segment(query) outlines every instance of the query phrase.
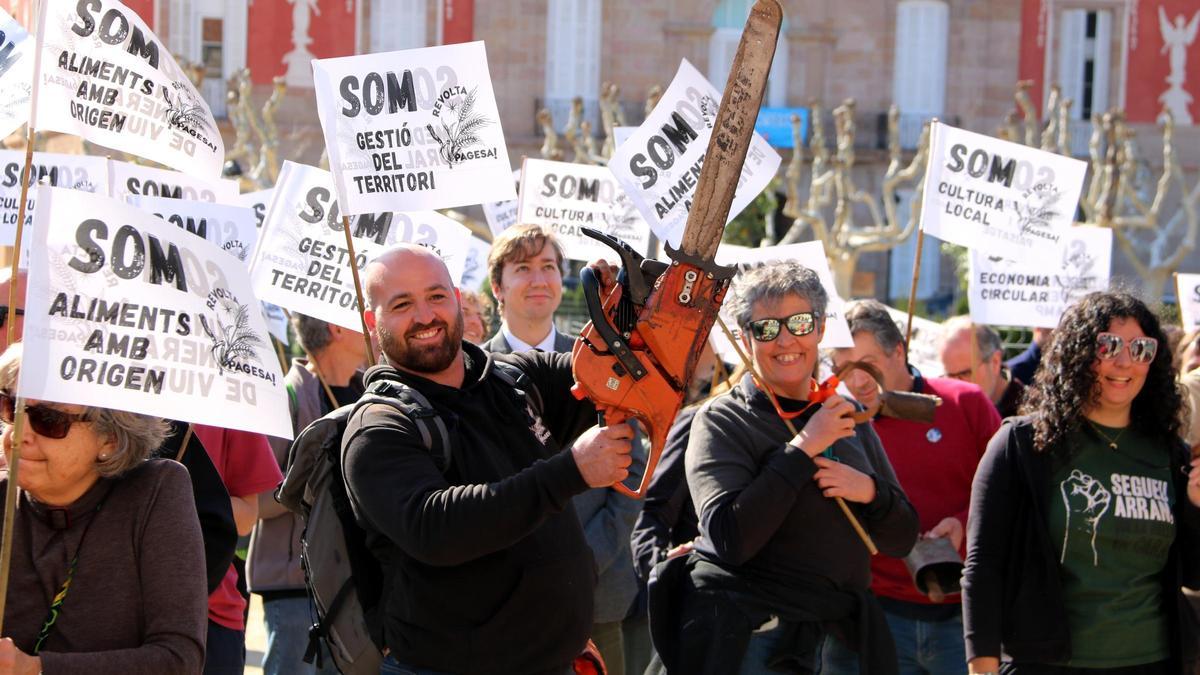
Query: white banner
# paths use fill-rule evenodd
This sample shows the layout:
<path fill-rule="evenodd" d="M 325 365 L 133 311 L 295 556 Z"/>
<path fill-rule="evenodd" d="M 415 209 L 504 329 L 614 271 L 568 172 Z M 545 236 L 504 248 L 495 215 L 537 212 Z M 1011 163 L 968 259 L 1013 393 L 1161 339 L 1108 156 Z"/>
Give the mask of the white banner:
<path fill-rule="evenodd" d="M 256 225 L 261 230 L 267 209 L 271 201 L 274 189 L 269 189 L 246 193 L 238 195 L 228 202 L 238 206 L 249 208 L 255 213 Z"/>
<path fill-rule="evenodd" d="M 1178 301 L 1183 329 L 1188 330 L 1200 329 L 1200 274 L 1176 274 Z"/>
<path fill-rule="evenodd" d="M 36 239 L 27 289 L 23 361 L 18 393 L 28 398 L 117 409 L 289 438 L 292 433 L 283 376 L 243 265 L 223 251 L 148 213 L 119 201 L 72 190 L 38 187 L 40 206 L 33 231 Z"/>
<path fill-rule="evenodd" d="M 253 286 L 259 298 L 270 303 L 357 331 L 362 331 L 342 221 L 329 172 L 308 166 L 285 161 L 260 236 L 260 243 L 251 266 Z M 438 252 L 446 263 L 453 281 L 461 278 L 471 235 L 468 229 L 450 218 L 434 212 L 364 214 L 351 219 L 351 229 L 357 264 L 360 272 L 368 262 L 391 246 L 406 242 L 426 246 Z"/>
<path fill-rule="evenodd" d="M 1064 232 L 1059 246 L 1043 245 L 1024 254 L 1017 260 L 989 256 L 974 249 L 970 250 L 970 267 L 968 279 L 968 297 L 972 321 L 983 324 L 1051 328 L 1056 327 L 1063 312 L 1078 299 L 1091 292 L 1105 290 L 1109 287 L 1112 253 L 1112 229 L 1079 225 Z"/>
<path fill-rule="evenodd" d="M 160 197 L 129 196 L 129 203 L 160 217 L 176 226 L 204 239 L 235 257 L 248 268 L 251 255 L 255 248 L 259 234 L 254 212 L 248 208 L 225 204 Z"/>
<path fill-rule="evenodd" d="M 494 238 L 504 230 L 517 223 L 517 218 L 519 203 L 518 199 L 491 202 L 485 202 L 481 205 L 491 232 Z M 512 171 L 513 180 L 518 190 L 521 178 L 521 170 Z"/>
<path fill-rule="evenodd" d="M 262 302 L 260 303 L 267 328 L 271 335 L 276 338 L 285 345 L 290 344 L 289 332 L 288 333 L 289 322 L 287 314 L 284 309 L 271 303 Z"/>
<path fill-rule="evenodd" d="M 930 157 L 924 187 L 920 226 L 928 233 L 942 240 L 997 255 L 1018 258 L 1038 249 L 1058 246 L 1073 223 L 1087 166 L 1082 161 L 937 123 L 933 123 Z"/>
<path fill-rule="evenodd" d="M 66 0 L 47 0 L 39 25 L 39 41 L 42 51 L 35 126 L 38 131 L 52 130 L 80 136 L 94 143 L 150 159 L 180 170 L 215 179 L 221 174 L 224 157 L 223 139 L 207 103 L 176 63 L 167 46 L 161 42 L 135 12 L 116 0 L 90 0 L 73 3 Z"/>
<path fill-rule="evenodd" d="M 940 377 L 945 370 L 940 358 L 940 350 L 942 338 L 942 324 L 917 316 L 913 316 L 911 340 L 907 350 L 908 362 L 915 367 L 926 377 Z M 901 335 L 906 333 L 908 325 L 908 313 L 890 306 L 885 307 L 899 328 Z"/>
<path fill-rule="evenodd" d="M 102 194 L 107 189 L 108 179 L 105 159 L 93 156 L 35 152 L 33 156 L 32 179 L 31 186 L 45 178 L 52 186 Z M 0 163 L 3 167 L 0 177 L 0 245 L 11 246 L 15 243 L 16 229 L 19 213 L 22 171 L 24 164 L 24 151 L 0 150 Z M 32 240 L 31 229 L 36 209 L 36 190 L 32 189 L 28 194 L 20 264 L 22 268 L 28 267 L 29 253 Z"/>
<path fill-rule="evenodd" d="M 673 81 L 644 123 L 617 147 L 607 164 L 659 239 L 678 247 L 684 230 L 722 93 L 684 58 Z M 749 147 L 727 221 L 731 221 L 774 179 L 782 159 L 759 134 L 755 133 Z"/>
<path fill-rule="evenodd" d="M 462 275 L 459 284 L 460 288 L 473 291 L 479 291 L 488 277 L 489 270 L 487 260 L 492 244 L 476 236 L 471 236 Z"/>
<path fill-rule="evenodd" d="M 33 80 L 35 42 L 25 28 L 7 13 L 0 9 L 0 138 L 6 137 L 14 132 L 28 121 Z"/>
<path fill-rule="evenodd" d="M 651 230 L 607 167 L 525 158 L 523 165 L 517 222 L 529 225 L 540 225 L 552 232 L 562 244 L 568 258 L 584 261 L 600 259 L 615 259 L 615 251 L 582 233 L 581 227 L 592 228 L 622 240 L 644 256 L 648 253 Z"/>
<path fill-rule="evenodd" d="M 752 267 L 758 267 L 774 261 L 795 261 L 815 272 L 829 297 L 826 312 L 825 332 L 819 346 L 825 348 L 852 347 L 854 343 L 843 313 L 844 300 L 838 295 L 822 242 L 817 241 L 760 248 L 754 248 L 723 244 L 717 249 L 716 262 L 722 265 L 735 265 L 742 270 Z M 730 317 L 725 313 L 726 320 L 731 329 L 737 329 Z"/>
<path fill-rule="evenodd" d="M 312 61 L 318 111 L 340 200 L 347 214 L 429 210 L 513 199 L 515 194 L 509 177 L 511 170 L 483 42 L 477 42 Z"/>
<path fill-rule="evenodd" d="M 207 179 L 179 172 L 112 160 L 109 164 L 109 177 L 112 186 L 111 197 L 124 200 L 132 195 L 170 198 L 223 203 L 235 203 L 239 195 L 239 187 L 237 181 L 220 178 Z"/>

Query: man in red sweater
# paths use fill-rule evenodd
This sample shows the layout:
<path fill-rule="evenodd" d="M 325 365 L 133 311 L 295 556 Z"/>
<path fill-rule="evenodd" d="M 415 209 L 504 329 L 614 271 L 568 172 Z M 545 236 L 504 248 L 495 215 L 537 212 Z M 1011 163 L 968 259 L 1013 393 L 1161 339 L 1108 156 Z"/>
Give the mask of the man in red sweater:
<path fill-rule="evenodd" d="M 835 350 L 835 367 L 852 360 L 874 364 L 882 373 L 886 389 L 936 395 L 942 399 L 931 425 L 879 416 L 872 422 L 902 487 L 917 512 L 923 537 L 947 537 L 962 556 L 972 480 L 978 463 L 1001 420 L 987 395 L 973 384 L 942 378 L 926 378 L 908 365 L 903 336 L 883 305 L 871 299 L 848 304 L 846 315 L 856 346 Z M 924 673 L 963 673 L 966 665 L 959 594 L 954 594 L 937 604 L 917 590 L 903 560 L 880 555 L 872 558 L 872 590 L 885 611 L 896 645 L 900 675 Z M 825 644 L 822 673 L 857 672 L 855 654 L 832 638 Z M 870 406 L 879 395 L 876 381 L 858 369 L 844 379 L 851 394 L 862 404 Z"/>

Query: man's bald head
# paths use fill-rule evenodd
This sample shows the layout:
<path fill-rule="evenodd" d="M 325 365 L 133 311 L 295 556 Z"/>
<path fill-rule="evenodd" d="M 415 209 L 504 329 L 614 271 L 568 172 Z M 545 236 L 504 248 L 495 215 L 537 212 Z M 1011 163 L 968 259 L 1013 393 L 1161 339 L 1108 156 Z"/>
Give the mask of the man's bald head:
<path fill-rule="evenodd" d="M 371 261 L 365 268 L 363 284 L 368 309 L 377 310 L 382 303 L 386 302 L 397 289 L 394 282 L 399 276 L 408 277 L 414 274 L 419 274 L 425 282 L 439 282 L 449 289 L 454 289 L 455 285 L 444 262 L 435 252 L 424 246 L 405 243 L 390 248 Z"/>

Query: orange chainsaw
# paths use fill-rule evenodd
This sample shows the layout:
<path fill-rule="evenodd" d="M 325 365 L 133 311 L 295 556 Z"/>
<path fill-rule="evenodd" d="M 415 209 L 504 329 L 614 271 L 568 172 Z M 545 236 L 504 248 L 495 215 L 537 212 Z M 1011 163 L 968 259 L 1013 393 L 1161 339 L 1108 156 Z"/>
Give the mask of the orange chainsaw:
<path fill-rule="evenodd" d="M 623 266 L 612 289 L 604 289 L 593 271 L 586 267 L 580 277 L 591 320 L 573 347 L 574 395 L 591 399 L 609 425 L 636 418 L 645 426 L 652 446 L 638 490 L 634 491 L 619 483 L 612 487 L 634 499 L 643 497 L 666 443 L 667 438 L 735 270 L 716 265 L 714 261 L 748 149 L 764 93 L 782 19 L 782 10 L 777 0 L 758 0 L 751 10 L 731 70 L 709 142 L 679 249 L 665 246 L 670 263 L 647 260 L 620 241 L 594 231 L 588 233 L 616 250 Z"/>

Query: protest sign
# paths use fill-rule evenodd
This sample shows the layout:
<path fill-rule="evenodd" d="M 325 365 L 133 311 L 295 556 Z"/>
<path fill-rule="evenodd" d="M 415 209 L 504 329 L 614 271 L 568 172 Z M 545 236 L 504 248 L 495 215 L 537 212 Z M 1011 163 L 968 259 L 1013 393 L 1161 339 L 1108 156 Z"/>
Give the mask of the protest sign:
<path fill-rule="evenodd" d="M 234 256 L 248 268 L 250 256 L 254 250 L 259 235 L 254 212 L 248 208 L 225 204 L 160 197 L 130 196 L 127 201 L 195 235 L 205 239 L 222 250 Z"/>
<path fill-rule="evenodd" d="M 511 169 L 482 41 L 385 53 L 312 60 L 317 105 L 339 198 L 345 214 L 428 210 L 514 199 L 515 195 L 509 176 Z"/>
<path fill-rule="evenodd" d="M 111 408 L 290 438 L 292 433 L 283 376 L 243 265 L 216 247 L 136 207 L 112 199 L 72 190 L 39 187 L 25 311 L 24 355 L 18 393 L 34 399 Z"/>
<path fill-rule="evenodd" d="M 519 204 L 519 200 L 514 199 L 505 201 L 487 202 L 482 204 L 483 211 L 493 237 L 497 236 L 500 232 L 517 223 L 517 216 Z M 520 169 L 512 172 L 514 183 L 519 189 L 521 174 Z"/>
<path fill-rule="evenodd" d="M 116 0 L 90 0 L 76 3 L 62 1 L 46 2 L 39 22 L 38 43 L 41 49 L 41 72 L 36 75 L 37 99 L 34 128 L 78 135 L 96 144 L 148 158 L 179 170 L 215 179 L 221 174 L 224 157 L 223 139 L 208 105 L 172 56 L 170 51 L 135 12 Z"/>
<path fill-rule="evenodd" d="M 362 330 L 343 226 L 330 172 L 288 161 L 284 163 L 260 236 L 260 242 L 251 265 L 251 277 L 254 289 L 261 300 L 357 331 Z M 446 263 L 453 281 L 461 278 L 471 235 L 466 227 L 436 212 L 364 214 L 350 219 L 356 264 L 360 272 L 368 262 L 391 246 L 406 242 L 429 247 L 440 255 Z"/>
<path fill-rule="evenodd" d="M 238 195 L 228 202 L 235 205 L 250 208 L 255 214 L 256 226 L 261 229 L 267 208 L 271 201 L 273 193 L 273 188 L 269 189 L 246 193 Z"/>
<path fill-rule="evenodd" d="M 459 287 L 467 290 L 478 291 L 488 279 L 488 266 L 487 259 L 492 245 L 476 236 L 471 236 L 468 246 L 467 254 L 461 278 L 459 283 Z"/>
<path fill-rule="evenodd" d="M 52 186 L 101 193 L 107 189 L 108 179 L 105 159 L 93 156 L 35 152 L 33 158 L 31 186 L 44 179 Z M 0 150 L 0 241 L 0 245 L 14 246 L 20 205 L 21 181 L 24 164 L 24 151 Z M 27 197 L 25 227 L 29 228 L 33 220 L 36 204 L 35 194 L 31 192 Z M 31 239 L 27 228 L 22 240 L 21 267 L 27 266 Z"/>
<path fill-rule="evenodd" d="M 721 93 L 685 59 L 671 84 L 644 123 L 615 150 L 607 165 L 658 238 L 678 247 L 687 218 L 718 109 Z M 759 134 L 752 137 L 727 221 L 733 220 L 773 179 L 782 159 Z"/>
<path fill-rule="evenodd" d="M 821 241 L 810 241 L 801 243 L 759 248 L 753 248 L 723 244 L 717 249 L 716 262 L 721 265 L 736 266 L 742 270 L 776 261 L 795 261 L 815 272 L 829 297 L 826 312 L 825 332 L 819 346 L 823 348 L 852 347 L 853 341 L 842 310 L 844 302 L 837 293 L 833 276 Z M 736 328 L 729 317 L 725 315 L 730 328 Z"/>
<path fill-rule="evenodd" d="M 25 28 L 7 13 L 0 9 L 0 138 L 7 137 L 29 120 L 34 64 L 33 52 L 35 43 Z"/>
<path fill-rule="evenodd" d="M 109 177 L 112 197 L 123 200 L 132 195 L 140 195 L 233 204 L 239 195 L 239 187 L 236 181 L 222 178 L 207 179 L 175 171 L 154 168 L 114 160 L 109 162 Z"/>
<path fill-rule="evenodd" d="M 1108 289 L 1112 254 L 1112 229 L 1080 225 L 1065 230 L 1059 246 L 1043 245 L 1026 253 L 1016 260 L 990 255 L 971 249 L 968 282 L 968 297 L 972 321 L 982 324 L 1055 328 L 1067 307 L 1087 293 Z"/>
<path fill-rule="evenodd" d="M 583 234 L 581 227 L 591 228 L 622 240 L 644 256 L 648 251 L 650 242 L 650 229 L 610 171 L 606 167 L 526 158 L 523 164 L 518 214 L 519 223 L 541 225 L 553 233 L 562 245 L 568 258 L 585 261 L 612 258 L 615 254 L 611 248 Z"/>
<path fill-rule="evenodd" d="M 290 342 L 288 329 L 289 321 L 286 311 L 282 308 L 276 305 L 265 302 L 260 302 L 263 314 L 269 333 L 283 344 L 287 346 Z"/>
<path fill-rule="evenodd" d="M 940 376 L 945 370 L 940 358 L 940 351 L 942 336 L 942 328 L 940 323 L 914 315 L 912 319 L 912 335 L 907 347 L 907 361 L 926 376 Z M 889 306 L 885 306 L 889 314 L 898 327 L 902 335 L 906 333 L 908 325 L 908 313 Z"/>
<path fill-rule="evenodd" d="M 920 226 L 925 232 L 945 241 L 998 255 L 1016 258 L 1034 250 L 1058 246 L 1073 222 L 1086 169 L 1083 161 L 966 131 L 935 122 L 932 128 L 930 157 L 924 184 Z"/>
<path fill-rule="evenodd" d="M 637 127 L 621 126 L 614 126 L 612 129 L 614 148 L 621 146 L 637 129 Z"/>
<path fill-rule="evenodd" d="M 1191 330 L 1200 329 L 1200 274 L 1177 274 L 1176 279 L 1178 302 L 1180 310 L 1182 325 L 1185 330 Z M 1200 414 L 1199 410 L 1196 414 Z"/>

